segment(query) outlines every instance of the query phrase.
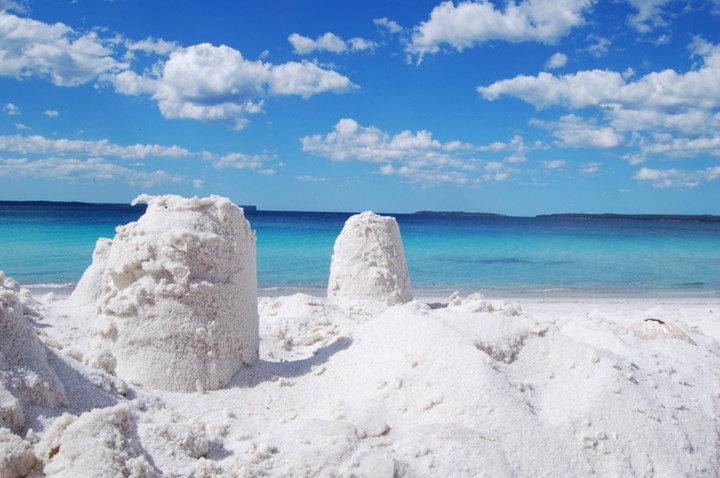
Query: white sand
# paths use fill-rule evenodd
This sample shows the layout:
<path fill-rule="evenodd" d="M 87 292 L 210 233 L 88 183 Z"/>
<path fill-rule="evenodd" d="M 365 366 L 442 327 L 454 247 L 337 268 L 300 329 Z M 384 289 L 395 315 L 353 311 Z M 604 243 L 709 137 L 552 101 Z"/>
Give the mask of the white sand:
<path fill-rule="evenodd" d="M 167 343 L 181 348 L 174 354 L 148 353 L 138 344 L 127 368 L 94 368 L 97 323 L 109 322 L 121 336 L 133 325 L 141 329 L 165 310 L 181 310 L 197 269 L 206 275 L 220 265 L 197 266 L 202 254 L 156 253 L 157 244 L 177 245 L 180 237 L 167 220 L 157 219 L 168 228 L 167 238 L 147 231 L 135 238 L 138 248 L 113 259 L 115 243 L 100 242 L 94 263 L 71 299 L 54 300 L 50 295 L 39 301 L 0 272 L 0 478 L 22 476 L 319 477 L 608 476 L 718 476 L 720 464 L 720 299 L 535 299 L 489 300 L 479 294 L 387 304 L 385 292 L 398 289 L 385 285 L 348 308 L 347 302 L 301 294 L 244 301 L 237 309 L 258 311 L 259 358 L 247 367 L 241 367 L 222 388 L 184 393 L 162 381 L 162 371 L 176 378 L 181 355 L 203 345 L 183 340 Z M 159 380 L 123 380 L 126 369 L 151 369 Z M 109 303 L 118 296 L 137 310 L 108 317 Z M 139 282 L 126 281 L 118 289 L 109 277 L 125 266 Z M 177 319 L 185 324 L 207 319 L 203 306 Z M 207 354 L 206 361 L 236 365 L 230 352 Z M 187 283 L 189 288 L 171 301 L 156 288 L 171 288 Z M 373 260 L 347 265 L 361 276 L 379 263 Z M 174 324 L 167 316 L 144 333 L 153 334 Z M 138 271 L 169 277 L 169 265 L 178 276 L 158 283 Z M 392 260 L 378 269 L 382 275 L 391 269 Z M 210 241 L 217 245 L 237 230 Z M 169 301 L 158 311 L 150 307 L 156 302 Z M 215 226 L 200 220 L 200 232 Z M 142 251 L 152 251 L 145 260 L 135 260 Z M 205 294 L 227 306 L 229 299 Z"/>
<path fill-rule="evenodd" d="M 20 476 L 11 470 L 43 470 L 53 476 L 77 476 L 116 470 L 139 476 L 225 476 L 680 476 L 717 476 L 720 426 L 720 301 L 707 299 L 518 299 L 511 302 L 453 297 L 447 307 L 429 306 L 423 299 L 395 306 L 376 316 L 350 315 L 322 298 L 300 295 L 260 299 L 260 359 L 251 367 L 239 371 L 224 389 L 203 393 L 174 393 L 125 384 L 104 372 L 88 368 L 81 361 L 96 311 L 67 300 L 31 305 L 38 313 L 33 319 L 51 368 L 64 384 L 68 403 L 27 405 L 22 428 L 0 431 L 4 476 Z M 673 337 L 646 340 L 632 328 L 650 317 L 674 326 L 693 342 Z"/>

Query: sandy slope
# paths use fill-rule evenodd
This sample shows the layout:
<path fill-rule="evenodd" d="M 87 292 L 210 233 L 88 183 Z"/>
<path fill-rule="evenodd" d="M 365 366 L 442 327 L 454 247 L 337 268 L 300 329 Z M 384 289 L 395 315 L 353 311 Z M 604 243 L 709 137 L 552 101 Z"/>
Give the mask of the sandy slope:
<path fill-rule="evenodd" d="M 62 383 L 68 404 L 28 404 L 22 429 L 2 428 L 0 448 L 5 476 L 13 476 L 12 469 L 62 476 L 109 474 L 187 476 L 517 476 L 716 476 L 719 466 L 720 398 L 720 301 L 707 299 L 520 299 L 503 302 L 478 296 L 428 301 L 418 300 L 377 313 L 372 303 L 348 313 L 318 297 L 300 295 L 260 298 L 260 359 L 251 367 L 240 370 L 225 388 L 204 393 L 161 392 L 134 385 L 83 364 L 95 309 L 63 300 L 38 303 L 26 298 L 26 316 L 44 344 L 49 365 Z M 642 331 L 660 324 L 657 319 L 680 332 L 679 338 L 644 339 Z M 634 330 L 635 323 L 650 325 Z"/>

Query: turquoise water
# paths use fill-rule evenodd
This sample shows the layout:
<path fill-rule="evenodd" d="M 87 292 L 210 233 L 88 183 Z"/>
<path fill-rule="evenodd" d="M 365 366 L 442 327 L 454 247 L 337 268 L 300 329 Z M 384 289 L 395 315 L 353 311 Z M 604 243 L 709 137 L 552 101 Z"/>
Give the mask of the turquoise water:
<path fill-rule="evenodd" d="M 478 290 L 488 293 L 581 293 L 703 295 L 720 296 L 720 223 L 614 219 L 532 218 L 414 215 L 395 215 L 400 226 L 413 288 L 428 291 Z M 97 237 L 113 237 L 115 227 L 137 219 L 145 209 L 141 206 L 54 204 L 16 205 L 0 204 L 0 269 L 24 285 L 33 287 L 71 289 L 90 262 Z M 257 233 L 258 284 L 263 289 L 324 289 L 328 276 L 333 244 L 349 214 L 258 211 L 247 216 Z"/>

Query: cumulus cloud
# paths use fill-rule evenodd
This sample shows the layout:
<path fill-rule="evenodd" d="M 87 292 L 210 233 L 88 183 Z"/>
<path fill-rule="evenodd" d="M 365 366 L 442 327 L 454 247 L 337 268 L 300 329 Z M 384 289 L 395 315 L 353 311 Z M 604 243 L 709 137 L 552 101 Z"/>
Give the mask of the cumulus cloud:
<path fill-rule="evenodd" d="M 357 160 L 376 163 L 392 161 L 402 161 L 410 158 L 429 157 L 442 154 L 444 147 L 440 142 L 432 138 L 432 134 L 426 131 L 420 131 L 414 134 L 407 130 L 393 136 L 373 126 L 367 127 L 361 125 L 352 119 L 341 119 L 335 126 L 333 130 L 324 137 L 320 135 L 307 136 L 301 139 L 303 150 L 319 156 L 327 157 L 335 161 Z"/>
<path fill-rule="evenodd" d="M 311 62 L 291 62 L 275 65 L 258 60 L 254 61 L 245 59 L 239 51 L 224 45 L 218 47 L 205 43 L 175 50 L 171 53 L 158 78 L 143 76 L 127 71 L 116 76 L 113 81 L 119 92 L 132 95 L 148 93 L 157 101 L 161 112 L 166 118 L 195 119 L 208 122 L 225 123 L 237 129 L 243 128 L 247 123 L 247 115 L 261 112 L 264 97 L 276 95 L 298 95 L 306 98 L 324 92 L 345 93 L 358 88 L 348 78 L 334 71 L 324 69 Z"/>
<path fill-rule="evenodd" d="M 385 17 L 381 18 L 375 19 L 373 20 L 376 26 L 383 29 L 392 34 L 400 33 L 405 29 L 396 22 Z"/>
<path fill-rule="evenodd" d="M 531 120 L 530 124 L 543 129 L 549 130 L 554 137 L 557 138 L 556 145 L 563 147 L 584 148 L 611 148 L 619 146 L 624 139 L 611 127 L 601 127 L 587 122 L 578 116 L 571 114 L 562 117 L 556 122 L 542 121 L 535 119 Z"/>
<path fill-rule="evenodd" d="M 165 55 L 170 53 L 179 47 L 177 43 L 163 40 L 164 39 L 155 39 L 149 36 L 147 39 L 139 41 L 126 40 L 125 45 L 128 51 L 133 52 L 137 51 L 157 55 Z"/>
<path fill-rule="evenodd" d="M 534 41 L 551 44 L 555 43 L 573 28 L 582 25 L 585 21 L 583 15 L 593 4 L 593 0 L 567 0 L 560 2 L 553 0 L 524 0 L 518 3 L 507 2 L 504 10 L 498 10 L 490 1 L 483 0 L 475 2 L 462 1 L 456 5 L 451 1 L 444 2 L 434 8 L 430 14 L 430 18 L 414 28 L 411 40 L 405 50 L 411 55 L 416 55 L 419 62 L 425 54 L 438 52 L 443 44 L 447 44 L 458 51 L 492 40 L 502 40 L 512 42 Z"/>
<path fill-rule="evenodd" d="M 582 175 L 593 176 L 599 174 L 601 170 L 602 163 L 596 162 L 589 162 L 585 163 L 581 163 L 579 171 Z"/>
<path fill-rule="evenodd" d="M 681 74 L 671 69 L 650 73 L 634 81 L 627 81 L 621 73 L 605 70 L 593 70 L 558 76 L 543 72 L 535 76 L 520 75 L 514 78 L 499 81 L 488 86 L 481 86 L 476 89 L 486 100 L 495 100 L 503 96 L 514 96 L 532 104 L 537 108 L 544 108 L 555 105 L 577 108 L 581 108 L 609 103 L 632 107 L 658 108 L 690 106 L 708 108 L 720 106 L 720 46 L 703 44 L 704 48 L 695 48 L 694 54 L 702 59 L 702 67 Z"/>
<path fill-rule="evenodd" d="M 31 154 L 104 156 L 110 156 L 125 159 L 144 159 L 150 157 L 159 157 L 182 158 L 188 157 L 192 154 L 186 149 L 176 146 L 146 145 L 140 144 L 124 146 L 111 143 L 106 139 L 93 141 L 62 139 L 52 139 L 37 135 L 24 136 L 20 135 L 5 135 L 0 137 L 0 152 L 16 153 L 24 155 Z"/>
<path fill-rule="evenodd" d="M 6 103 L 8 104 L 3 105 L 2 110 L 7 114 L 13 116 L 20 115 L 20 108 L 15 105 L 11 103 Z"/>
<path fill-rule="evenodd" d="M 51 25 L 27 18 L 22 18 L 0 10 L 0 75 L 16 78 L 39 77 L 48 79 L 57 86 L 76 86 L 90 81 L 105 73 L 118 72 L 127 68 L 127 64 L 116 60 L 111 56 L 113 52 L 111 42 L 103 40 L 94 32 L 79 35 L 69 27 L 61 23 Z"/>
<path fill-rule="evenodd" d="M 4 160 L 0 166 L 0 175 L 10 176 L 14 175 L 46 178 L 64 181 L 86 179 L 118 180 L 133 185 L 147 186 L 167 182 L 182 182 L 185 178 L 160 171 L 148 171 L 145 165 L 137 161 L 132 166 L 113 163 L 107 158 L 117 158 L 122 161 L 132 160 L 200 158 L 211 163 L 212 167 L 219 169 L 249 169 L 262 174 L 274 174 L 273 170 L 267 167 L 267 162 L 276 158 L 264 152 L 260 155 L 252 155 L 236 152 L 219 155 L 208 152 L 193 152 L 175 145 L 169 146 L 150 144 L 120 145 L 112 143 L 105 139 L 90 141 L 86 140 L 52 139 L 37 135 L 0 135 L 0 152 L 26 156 L 21 159 Z M 200 188 L 203 184 L 202 180 L 193 180 L 193 187 Z M 50 168 L 43 173 L 43 168 Z"/>
<path fill-rule="evenodd" d="M 49 157 L 35 160 L 30 160 L 26 158 L 14 158 L 8 159 L 0 158 L 0 176 L 20 178 L 27 177 L 68 181 L 103 180 L 112 180 L 124 182 L 132 186 L 150 187 L 157 184 L 171 182 L 175 183 L 182 182 L 183 178 L 160 170 L 148 171 L 132 169 L 109 162 L 102 158 L 92 158 L 82 159 Z"/>
<path fill-rule="evenodd" d="M 525 143 L 523 137 L 519 135 L 515 135 L 508 143 L 500 142 L 494 142 L 489 145 L 477 147 L 479 151 L 497 152 L 509 154 L 505 157 L 504 161 L 510 163 L 522 163 L 527 161 L 527 153 L 531 151 L 544 148 L 544 145 L 539 141 L 529 144 Z"/>
<path fill-rule="evenodd" d="M 623 146 L 637 149 L 624 156 L 633 164 L 643 163 L 650 155 L 662 155 L 668 157 L 685 157 L 705 155 L 718 155 L 718 138 L 720 130 L 720 114 L 717 110 L 720 105 L 720 46 L 712 44 L 697 38 L 690 46 L 691 55 L 699 60 L 695 68 L 685 72 L 670 70 L 650 73 L 641 77 L 604 70 L 582 71 L 565 75 L 555 75 L 543 72 L 534 77 L 522 75 L 477 88 L 483 98 L 493 101 L 504 96 L 519 98 L 541 109 L 557 106 L 575 110 L 594 108 L 598 114 L 591 119 L 584 119 L 575 114 L 567 115 L 556 121 L 531 120 L 529 124 L 549 131 L 556 139 L 555 145 L 566 147 L 609 148 Z"/>
<path fill-rule="evenodd" d="M 289 41 L 293 46 L 295 53 L 302 54 L 307 54 L 316 51 L 327 51 L 337 53 L 342 53 L 348 50 L 348 48 L 344 40 L 332 33 L 328 32 L 314 40 L 296 33 L 291 34 L 288 38 Z"/>
<path fill-rule="evenodd" d="M 249 155 L 241 153 L 232 153 L 227 155 L 222 156 L 212 159 L 212 166 L 218 169 L 232 168 L 235 169 L 260 169 L 263 165 L 263 158 L 257 155 Z"/>
<path fill-rule="evenodd" d="M 9 11 L 14 11 L 18 13 L 27 13 L 28 10 L 25 4 L 27 2 L 20 0 L 22 1 L 6 0 L 0 0 L 0 11 L 8 10 Z"/>
<path fill-rule="evenodd" d="M 698 170 L 658 169 L 642 168 L 635 174 L 634 179 L 641 181 L 646 181 L 656 188 L 686 188 L 697 187 L 702 181 L 714 181 L 720 177 L 720 166 Z"/>
<path fill-rule="evenodd" d="M 42 114 L 47 118 L 54 118 L 59 116 L 59 112 L 56 110 L 47 110 Z"/>
<path fill-rule="evenodd" d="M 545 69 L 551 69 L 560 68 L 566 65 L 568 60 L 567 54 L 560 53 L 556 53 L 551 56 L 545 64 Z"/>
<path fill-rule="evenodd" d="M 347 77 L 309 62 L 290 62 L 278 65 L 245 59 L 240 52 L 230 47 L 201 44 L 180 49 L 174 42 L 151 38 L 139 41 L 130 41 L 119 35 L 104 39 L 95 31 L 80 33 L 61 23 L 49 24 L 1 11 L 0 17 L 0 75 L 19 79 L 33 77 L 45 78 L 60 86 L 75 86 L 92 81 L 112 84 L 118 93 L 129 95 L 148 95 L 156 101 L 162 114 L 167 118 L 183 118 L 226 124 L 239 130 L 247 124 L 247 115 L 261 113 L 264 98 L 275 95 L 298 95 L 306 98 L 324 92 L 345 93 L 358 88 Z M 136 52 L 143 52 L 157 61 L 153 67 L 138 73 L 131 68 Z M 358 38 L 347 42 L 346 49 L 372 49 L 373 43 Z"/>
<path fill-rule="evenodd" d="M 296 33 L 291 34 L 288 39 L 293 46 L 295 53 L 305 55 L 317 51 L 327 51 L 335 53 L 344 53 L 350 51 L 354 52 L 368 50 L 373 50 L 377 47 L 377 43 L 358 37 L 346 41 L 331 32 L 328 32 L 314 40 Z"/>
<path fill-rule="evenodd" d="M 408 130 L 392 135 L 374 126 L 364 126 L 351 119 L 346 118 L 339 121 L 330 132 L 323 136 L 319 134 L 301 138 L 303 151 L 338 162 L 355 161 L 378 164 L 380 174 L 398 176 L 410 182 L 417 183 L 427 187 L 441 183 L 470 184 L 485 181 L 506 179 L 518 171 L 502 163 L 491 163 L 501 166 L 494 169 L 490 162 L 477 159 L 469 155 L 479 151 L 491 151 L 464 142 L 454 141 L 443 143 L 433 138 L 432 133 L 423 130 L 414 133 Z M 507 152 L 509 146 L 498 143 L 493 152 Z"/>
<path fill-rule="evenodd" d="M 274 170 L 265 166 L 267 162 L 275 159 L 275 157 L 267 154 L 267 153 L 251 155 L 236 152 L 223 155 L 217 155 L 205 152 L 203 156 L 203 161 L 209 161 L 212 167 L 218 169 L 237 169 L 241 170 L 248 169 L 263 174 L 274 174 Z"/>
<path fill-rule="evenodd" d="M 646 33 L 657 27 L 666 25 L 666 22 L 663 18 L 663 12 L 662 7 L 672 0 L 628 0 L 628 3 L 638 11 L 628 18 L 628 22 L 639 31 Z"/>
<path fill-rule="evenodd" d="M 587 51 L 593 56 L 597 58 L 603 57 L 608 54 L 609 48 L 611 42 L 609 39 L 595 35 L 588 35 L 587 40 L 593 43 L 587 47 Z"/>

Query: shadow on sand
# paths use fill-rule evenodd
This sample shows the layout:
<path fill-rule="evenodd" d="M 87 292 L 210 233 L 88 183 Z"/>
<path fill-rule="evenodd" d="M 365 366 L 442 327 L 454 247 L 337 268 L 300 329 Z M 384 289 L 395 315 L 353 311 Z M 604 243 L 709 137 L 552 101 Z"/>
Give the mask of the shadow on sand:
<path fill-rule="evenodd" d="M 321 348 L 309 358 L 292 361 L 271 362 L 266 360 L 258 359 L 252 366 L 238 371 L 226 387 L 227 388 L 240 387 L 253 387 L 261 383 L 278 379 L 279 378 L 290 378 L 299 377 L 305 375 L 311 371 L 313 367 L 325 363 L 335 354 L 350 347 L 352 343 L 352 339 L 348 337 L 342 337 L 333 343 Z"/>

